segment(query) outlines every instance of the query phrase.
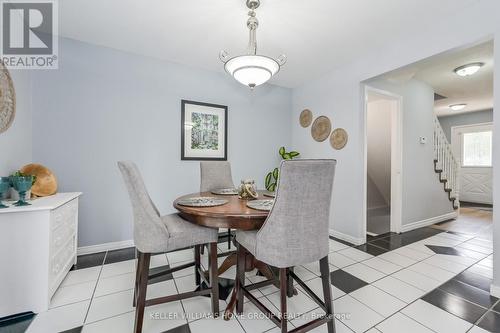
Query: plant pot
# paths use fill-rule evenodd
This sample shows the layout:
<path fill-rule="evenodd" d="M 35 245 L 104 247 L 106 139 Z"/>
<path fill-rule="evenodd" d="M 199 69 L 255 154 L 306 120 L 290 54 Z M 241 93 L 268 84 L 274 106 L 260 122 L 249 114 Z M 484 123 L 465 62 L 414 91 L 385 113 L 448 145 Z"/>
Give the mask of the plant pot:
<path fill-rule="evenodd" d="M 15 200 L 15 201 L 19 200 L 19 194 L 17 190 L 15 190 L 12 186 L 10 193 L 10 200 Z M 25 200 L 30 200 L 31 198 L 31 188 L 30 190 L 26 192 L 26 196 Z"/>

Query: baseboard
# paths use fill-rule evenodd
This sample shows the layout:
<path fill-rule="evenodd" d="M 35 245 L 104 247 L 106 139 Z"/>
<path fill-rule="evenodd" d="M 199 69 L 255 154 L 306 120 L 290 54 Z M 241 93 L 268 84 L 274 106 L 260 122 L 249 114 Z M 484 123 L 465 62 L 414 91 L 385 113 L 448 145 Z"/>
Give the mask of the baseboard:
<path fill-rule="evenodd" d="M 132 240 L 125 240 L 127 241 L 122 241 L 106 243 L 89 246 L 78 247 L 77 251 L 77 255 L 81 255 L 90 254 L 107 251 L 120 249 L 124 248 L 133 247 L 134 245 L 134 241 Z"/>
<path fill-rule="evenodd" d="M 495 297 L 500 298 L 500 286 L 498 286 L 491 284 L 490 287 L 490 294 Z"/>
<path fill-rule="evenodd" d="M 349 235 L 330 229 L 329 232 L 330 235 L 334 237 L 350 243 L 356 245 L 361 245 L 365 243 L 365 239 L 363 238 L 359 238 L 353 237 Z"/>
<path fill-rule="evenodd" d="M 408 224 L 402 225 L 401 232 L 405 232 L 424 227 L 448 220 L 457 218 L 458 216 L 458 212 L 451 212 L 446 214 L 419 221 Z"/>

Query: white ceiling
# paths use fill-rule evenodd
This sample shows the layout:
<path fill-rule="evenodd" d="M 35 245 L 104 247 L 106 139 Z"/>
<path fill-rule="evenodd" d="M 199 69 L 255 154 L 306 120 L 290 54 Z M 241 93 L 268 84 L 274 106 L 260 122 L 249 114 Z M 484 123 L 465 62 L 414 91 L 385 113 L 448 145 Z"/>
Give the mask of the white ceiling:
<path fill-rule="evenodd" d="M 449 52 L 426 59 L 419 62 L 385 75 L 385 77 L 394 82 L 403 82 L 410 78 L 414 78 L 427 83 L 439 94 L 447 98 L 435 101 L 435 111 L 438 116 L 443 116 L 464 113 L 479 111 L 493 108 L 494 47 L 493 40 L 467 49 Z M 485 64 L 477 73 L 472 76 L 466 77 L 460 77 L 454 73 L 454 69 L 460 66 L 474 62 L 482 62 Z M 460 111 L 454 111 L 449 108 L 450 105 L 467 103 L 467 108 Z"/>
<path fill-rule="evenodd" d="M 263 0 L 257 11 L 260 26 L 257 33 L 259 53 L 275 57 L 284 52 L 288 57 L 288 63 L 272 82 L 282 86 L 293 87 L 318 76 L 367 52 L 372 49 L 381 47 L 406 36 L 415 28 L 448 15 L 478 0 L 313 0 Z M 62 36 L 130 52 L 215 71 L 224 72 L 218 58 L 219 51 L 225 49 L 234 55 L 246 51 L 248 32 L 246 27 L 247 11 L 244 0 L 71 0 L 59 1 L 60 31 Z"/>

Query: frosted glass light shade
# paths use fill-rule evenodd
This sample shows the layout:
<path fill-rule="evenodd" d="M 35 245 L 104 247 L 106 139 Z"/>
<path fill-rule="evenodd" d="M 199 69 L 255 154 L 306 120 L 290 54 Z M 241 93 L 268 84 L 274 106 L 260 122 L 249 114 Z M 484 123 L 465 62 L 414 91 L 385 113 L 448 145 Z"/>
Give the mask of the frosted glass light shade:
<path fill-rule="evenodd" d="M 458 75 L 464 77 L 473 75 L 479 71 L 484 64 L 485 63 L 471 63 L 457 68 L 453 71 Z"/>
<path fill-rule="evenodd" d="M 280 67 L 277 61 L 268 57 L 256 55 L 245 55 L 232 58 L 225 63 L 225 70 L 239 82 L 251 88 L 253 88 L 266 82 L 279 71 Z"/>

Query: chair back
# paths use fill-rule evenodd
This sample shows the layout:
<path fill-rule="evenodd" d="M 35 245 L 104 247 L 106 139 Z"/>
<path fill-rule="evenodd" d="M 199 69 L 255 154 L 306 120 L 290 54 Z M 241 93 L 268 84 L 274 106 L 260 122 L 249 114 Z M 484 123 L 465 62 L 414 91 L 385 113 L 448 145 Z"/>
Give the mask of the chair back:
<path fill-rule="evenodd" d="M 201 175 L 200 192 L 205 192 L 223 188 L 235 188 L 233 181 L 231 171 L 231 166 L 229 162 L 225 161 L 205 161 L 200 163 L 200 173 Z"/>
<path fill-rule="evenodd" d="M 278 268 L 290 267 L 317 261 L 329 253 L 329 233 L 330 211 L 333 183 L 336 164 L 336 160 L 314 160 L 301 159 L 297 160 L 286 160 L 281 163 L 279 181 L 274 205 L 264 225 L 257 233 L 256 258 Z"/>
<path fill-rule="evenodd" d="M 141 252 L 145 253 L 154 252 L 156 249 L 164 247 L 169 235 L 167 228 L 162 222 L 160 215 L 156 207 L 152 201 L 148 193 L 141 175 L 135 163 L 128 161 L 119 161 L 118 165 L 123 177 L 129 196 L 133 210 L 134 224 L 134 241 L 135 245 Z"/>

